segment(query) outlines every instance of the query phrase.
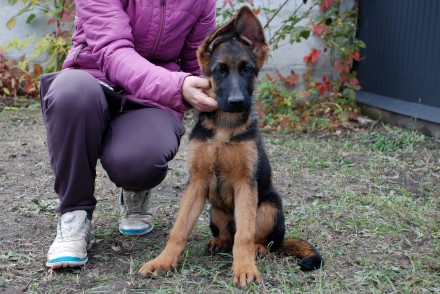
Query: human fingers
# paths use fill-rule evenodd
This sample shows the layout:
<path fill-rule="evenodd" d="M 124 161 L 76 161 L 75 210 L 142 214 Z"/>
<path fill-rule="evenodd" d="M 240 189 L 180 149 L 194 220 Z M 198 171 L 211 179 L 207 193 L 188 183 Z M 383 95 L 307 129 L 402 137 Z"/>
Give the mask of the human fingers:
<path fill-rule="evenodd" d="M 185 101 L 194 107 L 197 111 L 202 112 L 209 112 L 213 111 L 219 107 L 216 100 L 202 91 L 209 91 L 210 88 L 209 81 L 205 79 L 197 77 L 190 76 L 184 79 L 184 83 L 182 87 L 182 91 L 183 97 Z"/>
<path fill-rule="evenodd" d="M 209 96 L 202 92 L 197 98 L 198 100 L 198 106 L 196 109 L 201 112 L 211 112 L 219 108 L 217 101 L 213 98 Z"/>
<path fill-rule="evenodd" d="M 193 81 L 195 86 L 199 88 L 206 89 L 211 87 L 210 81 L 208 79 L 199 77 L 194 77 L 194 79 Z"/>

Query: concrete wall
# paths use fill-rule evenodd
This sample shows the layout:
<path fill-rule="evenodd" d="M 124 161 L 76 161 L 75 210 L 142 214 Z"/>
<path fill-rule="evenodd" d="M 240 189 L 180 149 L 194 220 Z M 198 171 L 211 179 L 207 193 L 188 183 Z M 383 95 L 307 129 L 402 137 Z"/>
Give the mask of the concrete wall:
<path fill-rule="evenodd" d="M 287 74 L 292 70 L 298 73 L 303 73 L 305 69 L 305 65 L 303 61 L 304 56 L 310 52 L 312 48 L 323 49 L 323 45 L 319 38 L 312 36 L 307 40 L 297 44 L 290 45 L 286 40 L 279 49 L 272 52 L 264 70 L 271 71 L 278 68 L 282 73 Z M 25 22 L 27 16 L 23 15 L 17 19 L 17 24 L 15 28 L 11 30 L 6 29 L 6 21 L 13 15 L 18 12 L 21 7 L 19 4 L 12 6 L 8 5 L 6 0 L 0 0 L 0 47 L 5 45 L 15 37 L 23 39 L 27 36 L 34 34 L 40 36 L 52 29 L 47 26 L 47 20 L 39 18 L 35 20 L 32 25 L 27 25 Z M 302 0 L 290 0 L 283 10 L 275 19 L 268 30 L 266 31 L 267 37 L 279 27 L 282 20 L 287 18 L 302 4 Z M 317 77 L 330 74 L 332 69 L 329 53 L 323 53 L 320 58 L 313 71 L 313 76 Z M 255 0 L 255 7 L 262 5 L 268 7 L 275 8 L 285 1 L 282 0 Z M 30 55 L 32 51 L 31 46 L 22 52 L 12 51 L 8 52 L 8 57 L 13 58 L 17 58 L 23 54 Z M 263 24 L 266 24 L 268 16 L 261 12 L 259 17 Z M 306 10 L 311 4 L 309 3 L 301 8 L 300 12 Z M 300 25 L 308 25 L 308 21 L 306 21 Z M 319 12 L 315 9 L 312 14 L 316 14 Z M 219 6 L 224 0 L 218 0 Z M 355 0 L 343 0 L 350 2 Z"/>
<path fill-rule="evenodd" d="M 23 9 L 22 1 L 13 6 L 9 5 L 7 0 L 0 0 L 0 47 L 4 47 L 15 38 L 22 40 L 29 36 L 35 35 L 37 38 L 42 36 L 46 33 L 54 30 L 47 26 L 47 19 L 43 18 L 41 14 L 35 13 L 39 16 L 32 22 L 32 25 L 26 24 L 26 19 L 29 14 L 24 14 L 17 18 L 16 26 L 10 31 L 6 26 L 7 21 L 13 16 L 19 12 L 22 7 Z M 17 59 L 24 54 L 31 55 L 33 51 L 32 45 L 22 51 L 11 50 L 7 52 L 8 54 L 8 58 Z M 43 61 L 42 56 L 38 62 Z"/>
<path fill-rule="evenodd" d="M 332 64 L 330 59 L 329 52 L 324 52 L 324 46 L 321 40 L 317 37 L 312 35 L 306 40 L 304 40 L 300 43 L 290 44 L 289 39 L 282 42 L 277 50 L 272 50 L 269 59 L 265 66 L 264 70 L 269 71 L 279 70 L 284 74 L 290 74 L 291 70 L 294 70 L 295 72 L 300 74 L 304 72 L 306 68 L 303 60 L 305 55 L 309 53 L 314 48 L 323 51 L 319 60 L 313 69 L 312 76 L 316 78 L 321 76 L 330 74 L 332 71 Z M 281 22 L 291 16 L 294 11 L 298 10 L 299 15 L 310 8 L 312 1 L 308 1 L 308 3 L 304 5 L 302 0 L 290 0 L 280 13 L 271 23 L 270 28 L 266 31 L 266 35 L 269 39 L 271 33 L 275 32 L 277 28 L 281 26 Z M 262 5 L 266 7 L 275 8 L 285 1 L 256 0 L 255 3 L 256 6 Z M 267 22 L 268 16 L 260 12 L 259 17 L 264 27 Z M 297 24 L 301 26 L 309 26 L 309 20 L 305 20 Z M 319 12 L 316 6 L 312 11 L 312 16 L 317 15 Z M 301 76 L 299 81 L 301 82 Z"/>

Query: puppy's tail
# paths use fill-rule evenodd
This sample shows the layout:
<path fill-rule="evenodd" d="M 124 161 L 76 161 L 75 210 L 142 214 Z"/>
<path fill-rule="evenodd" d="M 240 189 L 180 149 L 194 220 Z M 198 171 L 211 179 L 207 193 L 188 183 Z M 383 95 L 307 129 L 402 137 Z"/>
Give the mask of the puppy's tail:
<path fill-rule="evenodd" d="M 323 267 L 324 263 L 323 259 L 317 249 L 311 244 L 299 238 L 286 238 L 281 245 L 280 251 L 294 256 L 300 259 L 298 263 L 302 271 L 311 271 Z"/>

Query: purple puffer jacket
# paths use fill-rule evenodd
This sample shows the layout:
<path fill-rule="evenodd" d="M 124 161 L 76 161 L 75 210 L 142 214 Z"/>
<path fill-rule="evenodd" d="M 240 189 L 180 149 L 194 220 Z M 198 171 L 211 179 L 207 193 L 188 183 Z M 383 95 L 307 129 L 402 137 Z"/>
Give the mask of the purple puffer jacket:
<path fill-rule="evenodd" d="M 73 46 L 63 65 L 63 69 L 81 69 L 112 86 L 122 88 L 126 96 L 134 100 L 164 109 L 170 110 L 181 119 L 184 111 L 190 107 L 183 102 L 181 90 L 184 78 L 189 75 L 200 75 L 196 54 L 197 48 L 207 34 L 215 28 L 215 0 L 75 0 L 76 9 L 75 26 L 75 31 L 73 35 Z"/>

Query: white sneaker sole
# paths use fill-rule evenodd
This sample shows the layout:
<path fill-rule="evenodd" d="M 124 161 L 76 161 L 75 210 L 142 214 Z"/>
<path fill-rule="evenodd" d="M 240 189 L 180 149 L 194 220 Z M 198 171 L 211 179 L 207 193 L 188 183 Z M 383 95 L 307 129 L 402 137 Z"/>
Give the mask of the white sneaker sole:
<path fill-rule="evenodd" d="M 56 258 L 46 262 L 46 266 L 52 269 L 71 268 L 84 266 L 88 261 L 88 257 L 86 256 L 87 257 L 81 259 L 76 257 L 64 256 L 66 257 L 62 257 Z"/>
<path fill-rule="evenodd" d="M 119 227 L 119 231 L 123 234 L 126 235 L 137 236 L 144 235 L 149 233 L 154 229 L 154 225 L 153 225 L 143 229 L 128 229 Z"/>

